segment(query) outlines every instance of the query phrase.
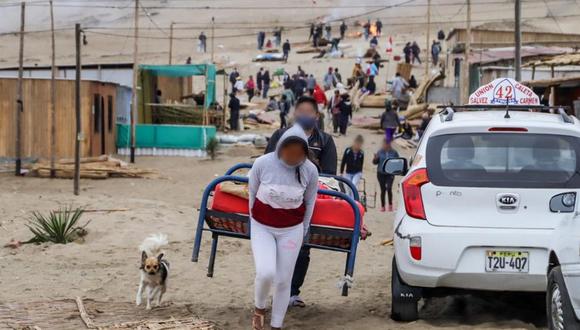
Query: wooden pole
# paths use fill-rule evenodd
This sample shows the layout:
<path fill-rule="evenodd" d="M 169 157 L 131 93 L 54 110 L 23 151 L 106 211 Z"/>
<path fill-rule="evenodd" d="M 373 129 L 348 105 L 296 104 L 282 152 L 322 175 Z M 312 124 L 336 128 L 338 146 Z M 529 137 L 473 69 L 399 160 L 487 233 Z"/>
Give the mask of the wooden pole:
<path fill-rule="evenodd" d="M 75 147 L 75 158 L 74 181 L 74 194 L 79 195 L 80 167 L 80 141 L 82 137 L 81 134 L 81 95 L 80 97 L 81 89 L 81 30 L 80 25 L 78 22 L 75 26 L 75 34 L 76 56 L 75 90 L 75 102 L 76 124 Z"/>
<path fill-rule="evenodd" d="M 55 53 L 55 41 L 54 24 L 54 20 L 53 1 L 51 0 L 50 1 L 51 36 L 51 100 L 50 105 L 51 113 L 50 111 L 51 119 L 50 141 L 51 145 L 50 150 L 51 150 L 50 159 L 50 177 L 53 178 L 56 176 L 55 168 L 56 150 L 56 82 L 55 80 L 56 76 Z"/>
<path fill-rule="evenodd" d="M 18 75 L 17 96 L 16 119 L 16 138 L 15 140 L 16 144 L 16 148 L 15 173 L 16 177 L 21 175 L 21 115 L 23 111 L 23 67 L 24 45 L 25 14 L 25 2 L 21 2 L 21 23 L 20 32 L 19 55 L 19 71 Z"/>
<path fill-rule="evenodd" d="M 226 124 L 227 104 L 227 76 L 224 71 L 223 78 L 223 119 L 222 126 L 223 124 L 222 131 L 225 132 L 226 130 Z"/>
<path fill-rule="evenodd" d="M 139 19 L 139 0 L 135 0 L 134 25 L 134 43 L 133 66 L 133 72 L 132 95 L 133 98 L 132 103 L 131 126 L 131 139 L 130 162 L 135 164 L 136 133 L 136 124 L 137 120 L 138 108 L 137 82 L 139 75 L 138 57 Z"/>
<path fill-rule="evenodd" d="M 430 34 L 431 14 L 431 0 L 428 0 L 427 12 L 427 16 L 426 37 L 426 51 L 425 64 L 426 62 L 425 71 L 425 79 L 429 79 L 429 64 L 430 44 Z"/>
<path fill-rule="evenodd" d="M 463 76 L 461 88 L 461 100 L 464 104 L 468 104 L 469 95 L 470 73 L 469 71 L 470 67 L 469 62 L 469 58 L 471 50 L 471 0 L 467 0 L 467 24 L 465 40 L 465 58 L 464 56 L 462 75 Z"/>
<path fill-rule="evenodd" d="M 515 30 L 514 28 L 515 36 L 514 35 L 515 43 L 515 80 L 520 82 L 521 78 L 521 47 L 522 43 L 521 38 L 521 0 L 515 0 Z"/>
<path fill-rule="evenodd" d="M 215 17 L 212 16 L 212 20 L 211 41 L 211 62 L 214 63 L 214 44 L 215 26 Z"/>
<path fill-rule="evenodd" d="M 173 21 L 170 25 L 170 29 L 169 44 L 169 62 L 168 60 L 169 65 L 172 65 L 173 39 L 173 28 L 174 24 Z"/>

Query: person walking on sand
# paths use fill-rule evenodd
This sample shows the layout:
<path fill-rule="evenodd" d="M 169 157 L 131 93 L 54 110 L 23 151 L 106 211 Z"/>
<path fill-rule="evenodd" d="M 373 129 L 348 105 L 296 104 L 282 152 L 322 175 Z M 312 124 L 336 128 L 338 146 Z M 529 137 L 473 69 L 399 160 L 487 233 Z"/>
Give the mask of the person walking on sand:
<path fill-rule="evenodd" d="M 411 62 L 412 51 L 411 47 L 411 43 L 409 42 L 408 41 L 403 49 L 403 51 L 405 59 L 405 63 L 410 64 Z"/>
<path fill-rule="evenodd" d="M 412 61 L 414 65 L 415 61 L 416 61 L 420 64 L 422 64 L 422 62 L 420 58 L 420 54 L 421 50 L 417 43 L 418 42 L 413 42 L 411 46 L 411 51 L 413 56 L 413 60 Z"/>
<path fill-rule="evenodd" d="M 392 148 L 391 143 L 384 139 L 382 147 L 374 156 L 373 160 L 373 164 L 377 164 L 377 177 L 381 193 L 380 195 L 381 203 L 381 207 L 380 211 L 384 213 L 387 209 L 385 207 L 385 195 L 388 194 L 388 211 L 391 212 L 393 211 L 393 198 L 392 189 L 394 178 L 394 176 L 384 172 L 383 168 L 385 163 L 389 159 L 394 158 L 398 158 L 399 156 L 398 152 Z"/>
<path fill-rule="evenodd" d="M 434 66 L 437 66 L 439 62 L 439 55 L 442 49 L 441 46 L 440 42 L 433 40 L 431 47 L 432 62 Z"/>
<path fill-rule="evenodd" d="M 400 125 L 400 121 L 397 112 L 392 109 L 392 104 L 390 100 L 385 101 L 385 111 L 381 114 L 380 125 L 383 130 L 385 130 L 385 140 L 387 143 L 391 143 L 393 139 L 394 134 Z"/>
<path fill-rule="evenodd" d="M 320 131 L 317 127 L 319 115 L 316 101 L 310 97 L 302 97 L 297 100 L 293 113 L 294 122 L 303 127 L 308 139 L 307 138 L 310 154 L 310 158 L 318 169 L 319 173 L 336 175 L 337 165 L 337 153 L 334 141 L 330 134 Z M 299 295 L 307 273 L 310 261 L 310 248 L 303 246 L 300 251 L 292 279 L 290 306 L 305 307 L 305 302 Z M 271 153 L 275 151 L 278 142 L 287 129 L 279 129 L 273 133 L 266 148 L 265 153 Z"/>
<path fill-rule="evenodd" d="M 344 20 L 343 20 L 339 28 L 340 30 L 340 39 L 344 39 L 347 28 L 348 28 Z"/>
<path fill-rule="evenodd" d="M 382 34 L 382 30 L 383 24 L 381 20 L 379 19 L 377 19 L 375 24 L 376 30 L 376 35 L 381 36 Z"/>
<path fill-rule="evenodd" d="M 256 75 L 256 80 L 257 86 L 258 96 L 260 96 L 262 91 L 263 85 L 264 68 L 262 67 L 261 67 Z"/>
<path fill-rule="evenodd" d="M 204 32 L 202 31 L 198 37 L 198 52 L 202 53 L 206 53 L 206 46 L 207 38 Z"/>
<path fill-rule="evenodd" d="M 263 86 L 262 87 L 262 98 L 267 99 L 271 81 L 270 74 L 268 69 L 266 69 L 263 74 L 262 79 Z"/>
<path fill-rule="evenodd" d="M 345 177 L 347 179 L 352 182 L 355 187 L 357 186 L 362 176 L 363 169 L 364 163 L 364 152 L 362 148 L 364 140 L 362 135 L 357 135 L 351 147 L 346 148 L 342 158 L 340 169 L 341 176 Z"/>
<path fill-rule="evenodd" d="M 230 128 L 233 132 L 238 130 L 239 118 L 240 105 L 240 101 L 236 96 L 236 95 L 235 91 L 230 94 L 230 100 L 228 106 L 230 109 Z"/>
<path fill-rule="evenodd" d="M 336 89 L 329 103 L 329 111 L 332 119 L 333 133 L 336 134 L 339 132 L 340 120 L 340 100 L 341 102 L 340 91 Z"/>
<path fill-rule="evenodd" d="M 341 95 L 341 100 L 339 105 L 340 111 L 340 134 L 344 136 L 346 136 L 349 122 L 352 117 L 352 105 L 350 101 L 349 96 L 348 94 L 345 94 Z"/>
<path fill-rule="evenodd" d="M 281 99 L 279 103 L 280 117 L 280 128 L 282 129 L 288 127 L 286 118 L 290 111 L 291 105 L 291 103 L 286 94 L 282 94 Z"/>
<path fill-rule="evenodd" d="M 289 40 L 287 39 L 283 45 L 282 47 L 283 53 L 283 57 L 284 63 L 287 63 L 289 55 L 290 49 L 291 51 L 291 46 Z"/>
<path fill-rule="evenodd" d="M 273 291 L 270 325 L 272 329 L 281 329 L 289 304 L 291 288 L 291 281 L 297 258 L 305 236 L 308 232 L 318 189 L 318 173 L 315 165 L 308 159 L 309 149 L 307 135 L 299 125 L 295 125 L 283 134 L 277 143 L 275 152 L 266 154 L 255 160 L 249 175 L 249 204 L 251 224 L 251 243 L 256 273 L 254 285 L 255 309 L 252 320 L 253 330 L 264 330 L 267 301 L 271 290 Z"/>
<path fill-rule="evenodd" d="M 254 81 L 253 76 L 250 75 L 248 79 L 245 84 L 246 94 L 247 92 L 248 98 L 248 102 L 251 102 L 252 98 L 254 97 L 255 91 L 256 86 Z"/>

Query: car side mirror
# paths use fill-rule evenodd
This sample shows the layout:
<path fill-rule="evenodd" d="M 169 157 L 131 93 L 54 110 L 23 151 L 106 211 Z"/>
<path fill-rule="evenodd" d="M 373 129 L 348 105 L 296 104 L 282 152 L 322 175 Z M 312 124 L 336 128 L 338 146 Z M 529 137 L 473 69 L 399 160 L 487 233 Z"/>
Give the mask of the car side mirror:
<path fill-rule="evenodd" d="M 400 158 L 391 158 L 386 160 L 383 164 L 382 168 L 384 173 L 386 173 L 392 175 L 404 175 L 407 173 L 408 169 L 408 164 L 406 159 L 404 158 L 398 157 Z"/>

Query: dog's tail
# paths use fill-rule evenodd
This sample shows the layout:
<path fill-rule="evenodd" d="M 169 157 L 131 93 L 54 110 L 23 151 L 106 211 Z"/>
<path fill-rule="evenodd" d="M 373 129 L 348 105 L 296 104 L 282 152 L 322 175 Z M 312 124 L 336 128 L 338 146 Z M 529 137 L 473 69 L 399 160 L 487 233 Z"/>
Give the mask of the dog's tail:
<path fill-rule="evenodd" d="M 168 245 L 168 240 L 166 234 L 159 233 L 157 234 L 153 234 L 146 238 L 139 247 L 140 251 L 146 252 L 148 256 L 156 256 L 162 253 L 162 248 Z"/>

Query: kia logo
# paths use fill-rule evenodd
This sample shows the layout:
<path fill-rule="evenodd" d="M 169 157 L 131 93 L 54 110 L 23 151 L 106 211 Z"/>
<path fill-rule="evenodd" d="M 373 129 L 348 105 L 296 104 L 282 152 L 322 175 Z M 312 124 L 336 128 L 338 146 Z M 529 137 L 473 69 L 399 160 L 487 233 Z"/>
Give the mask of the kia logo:
<path fill-rule="evenodd" d="M 504 195 L 499 197 L 499 201 L 501 204 L 508 205 L 512 205 L 517 203 L 517 199 L 515 196 L 511 195 Z"/>

